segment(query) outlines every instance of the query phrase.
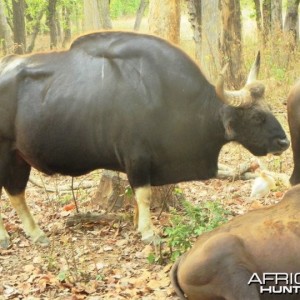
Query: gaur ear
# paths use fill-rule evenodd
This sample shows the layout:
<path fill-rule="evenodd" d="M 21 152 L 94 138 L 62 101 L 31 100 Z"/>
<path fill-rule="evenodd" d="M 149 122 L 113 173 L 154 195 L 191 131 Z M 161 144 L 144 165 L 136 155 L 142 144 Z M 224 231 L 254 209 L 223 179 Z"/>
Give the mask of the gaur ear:
<path fill-rule="evenodd" d="M 233 119 L 236 115 L 240 113 L 240 111 L 227 106 L 224 106 L 223 109 L 220 110 L 220 116 L 222 120 L 223 125 L 225 130 L 225 138 L 230 141 L 234 140 L 236 136 L 236 134 L 234 130 L 232 125 L 233 123 Z"/>
<path fill-rule="evenodd" d="M 252 97 L 256 99 L 261 98 L 263 97 L 265 89 L 265 86 L 263 84 L 259 83 L 254 83 L 256 84 L 252 84 L 249 88 L 249 92 L 250 91 Z"/>
<path fill-rule="evenodd" d="M 232 127 L 232 121 L 229 119 L 228 119 L 224 121 L 225 134 L 225 138 L 228 140 L 234 140 L 235 136 L 235 132 Z"/>

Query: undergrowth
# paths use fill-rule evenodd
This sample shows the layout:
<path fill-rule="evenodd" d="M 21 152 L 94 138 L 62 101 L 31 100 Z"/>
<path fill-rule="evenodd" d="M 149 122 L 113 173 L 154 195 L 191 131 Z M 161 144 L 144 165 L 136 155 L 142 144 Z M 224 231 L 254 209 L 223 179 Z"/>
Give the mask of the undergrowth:
<path fill-rule="evenodd" d="M 225 210 L 222 204 L 218 201 L 208 201 L 196 206 L 185 200 L 182 201 L 183 211 L 179 214 L 174 210 L 171 217 L 171 226 L 164 229 L 164 232 L 167 238 L 167 242 L 170 249 L 170 257 L 172 261 L 175 261 L 178 257 L 189 249 L 196 237 L 197 237 L 203 233 L 210 231 L 224 223 L 228 220 L 229 211 Z"/>

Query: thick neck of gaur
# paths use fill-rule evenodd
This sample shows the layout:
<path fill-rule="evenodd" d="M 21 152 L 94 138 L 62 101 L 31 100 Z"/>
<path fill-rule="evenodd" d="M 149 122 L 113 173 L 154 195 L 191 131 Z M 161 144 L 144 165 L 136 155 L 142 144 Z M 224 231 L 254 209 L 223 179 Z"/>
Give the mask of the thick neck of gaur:
<path fill-rule="evenodd" d="M 215 91 L 214 86 L 212 86 L 210 94 L 209 98 L 208 96 L 204 101 L 205 109 L 203 109 L 205 112 L 205 119 L 207 122 L 206 128 L 207 128 L 208 135 L 212 137 L 212 138 L 215 142 L 217 147 L 221 150 L 221 149 L 225 144 L 229 142 L 226 138 L 224 124 L 223 125 L 222 113 L 224 109 L 227 105 L 220 101 L 217 96 Z"/>
<path fill-rule="evenodd" d="M 220 101 L 217 96 L 213 85 L 207 85 L 206 90 L 201 90 L 201 92 L 198 99 L 201 123 L 200 130 L 199 134 L 203 136 L 203 140 L 205 141 L 205 147 L 210 154 L 216 156 L 217 160 L 221 149 L 225 144 L 229 142 L 225 136 L 225 131 L 221 115 L 225 104 Z"/>

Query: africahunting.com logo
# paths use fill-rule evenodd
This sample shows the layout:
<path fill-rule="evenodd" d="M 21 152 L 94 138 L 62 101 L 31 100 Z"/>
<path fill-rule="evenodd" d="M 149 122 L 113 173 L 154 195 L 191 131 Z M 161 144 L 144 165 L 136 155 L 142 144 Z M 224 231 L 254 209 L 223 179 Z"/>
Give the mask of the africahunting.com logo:
<path fill-rule="evenodd" d="M 258 284 L 259 288 L 259 292 L 262 294 L 266 293 L 271 294 L 300 294 L 300 273 L 262 273 L 261 277 L 257 273 L 253 273 L 253 274 L 248 282 L 248 285 L 254 284 Z"/>

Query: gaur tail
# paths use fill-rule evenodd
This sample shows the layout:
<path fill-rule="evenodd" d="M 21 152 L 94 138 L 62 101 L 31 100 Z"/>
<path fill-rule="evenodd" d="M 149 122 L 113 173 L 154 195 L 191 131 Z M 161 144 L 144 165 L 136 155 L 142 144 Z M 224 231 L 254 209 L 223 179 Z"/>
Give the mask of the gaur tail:
<path fill-rule="evenodd" d="M 184 293 L 181 288 L 179 284 L 177 274 L 178 270 L 178 266 L 180 262 L 182 257 L 180 257 L 173 265 L 171 269 L 169 274 L 170 276 L 171 283 L 176 293 L 180 300 L 185 300 L 187 299 L 184 294 Z"/>

